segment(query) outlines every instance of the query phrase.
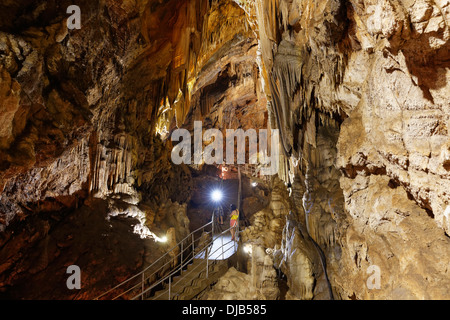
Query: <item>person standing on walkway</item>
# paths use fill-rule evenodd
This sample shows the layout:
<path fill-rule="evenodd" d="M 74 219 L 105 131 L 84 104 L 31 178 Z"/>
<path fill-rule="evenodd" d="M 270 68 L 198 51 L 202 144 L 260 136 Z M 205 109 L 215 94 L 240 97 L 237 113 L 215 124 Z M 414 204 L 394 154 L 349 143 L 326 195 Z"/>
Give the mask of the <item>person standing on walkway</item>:
<path fill-rule="evenodd" d="M 239 211 L 234 204 L 231 204 L 230 207 L 231 211 L 230 220 L 230 230 L 232 238 L 232 240 L 235 240 L 235 237 L 236 229 L 239 217 Z"/>

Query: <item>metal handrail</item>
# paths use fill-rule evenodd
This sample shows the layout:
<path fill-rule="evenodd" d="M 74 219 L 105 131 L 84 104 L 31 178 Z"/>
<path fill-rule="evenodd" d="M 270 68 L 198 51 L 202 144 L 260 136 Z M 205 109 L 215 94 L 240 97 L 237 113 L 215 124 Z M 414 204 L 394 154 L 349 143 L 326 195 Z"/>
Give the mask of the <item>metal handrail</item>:
<path fill-rule="evenodd" d="M 219 250 L 222 249 L 222 258 L 224 257 L 224 253 L 233 248 L 235 249 L 235 246 L 227 249 L 223 252 L 223 246 L 232 242 L 236 245 L 235 240 L 231 240 L 223 244 L 223 235 L 229 232 L 232 228 L 236 228 L 236 232 L 235 237 L 237 236 L 239 228 L 239 222 L 237 225 L 229 228 L 219 234 L 216 238 L 222 237 L 222 245 L 216 249 L 212 252 L 208 252 L 208 248 L 215 242 L 214 235 L 212 235 L 210 242 L 198 253 L 189 259 L 188 263 L 192 261 L 195 257 L 205 253 L 206 267 L 206 278 L 208 278 L 209 260 L 208 256 L 211 256 Z M 148 288 L 144 291 L 130 299 L 134 300 L 142 296 L 161 283 L 169 280 L 169 288 L 165 290 L 151 300 L 155 300 L 169 291 L 169 300 L 171 300 L 171 293 L 170 295 L 171 287 L 171 279 L 176 273 L 182 269 L 181 265 L 180 267 L 174 270 L 159 281 Z M 180 281 L 196 270 L 203 265 L 197 265 L 196 267 L 183 275 Z M 178 295 L 182 291 L 177 291 L 174 295 Z M 186 289 L 184 286 L 182 290 Z M 216 262 L 216 260 L 213 261 Z"/>
<path fill-rule="evenodd" d="M 173 262 L 174 259 L 178 259 L 179 256 L 182 256 L 183 252 L 192 247 L 188 246 L 181 251 L 174 257 L 173 257 L 163 265 L 156 269 L 153 273 L 146 277 L 145 274 L 145 270 L 143 273 L 141 270 L 142 277 L 141 281 L 129 288 L 125 291 L 111 299 L 115 300 L 129 292 L 134 290 L 141 286 L 142 290 L 143 291 L 144 291 L 145 281 L 149 280 L 155 274 L 163 269 L 164 269 L 164 267 Z M 175 266 L 172 270 L 176 270 L 174 271 L 177 272 L 184 267 L 189 264 L 190 260 L 187 260 L 189 261 L 183 263 L 183 260 L 180 261 L 180 265 L 177 269 Z M 153 287 L 154 287 L 161 283 L 161 281 L 156 282 L 158 283 L 154 283 Z M 188 239 L 186 238 L 180 243 L 182 243 Z M 194 233 L 199 231 L 201 228 L 197 229 L 199 230 L 194 231 Z M 192 239 L 192 243 L 196 242 L 194 241 L 196 240 Z M 211 232 L 206 232 L 207 235 Z M 193 251 L 195 251 L 195 247 L 194 246 Z"/>
<path fill-rule="evenodd" d="M 193 252 L 193 254 L 191 258 L 185 262 L 183 263 L 182 261 L 181 263 L 178 267 L 174 268 L 170 273 L 158 281 L 152 284 L 148 289 L 144 290 L 138 295 L 132 298 L 132 300 L 139 296 L 142 296 L 150 290 L 154 288 L 163 282 L 168 278 L 176 274 L 177 273 L 190 263 L 195 257 L 195 252 Z M 209 243 L 205 246 L 206 247 L 199 252 L 201 252 L 205 249 L 211 244 Z M 149 277 L 144 280 L 146 280 L 151 277 Z"/>
<path fill-rule="evenodd" d="M 197 270 L 199 268 L 203 266 L 201 265 L 197 265 L 196 267 L 187 273 L 186 272 L 180 280 L 186 277 L 190 274 Z M 152 298 L 152 300 L 155 300 L 166 293 L 168 291 L 170 291 L 170 287 L 171 283 L 169 280 L 169 288 L 160 293 L 159 295 Z M 182 290 L 176 292 L 173 296 L 177 296 L 187 287 L 183 287 Z M 209 264 L 207 264 L 206 269 L 206 278 L 208 278 L 208 272 Z M 222 252 L 222 254 L 226 252 L 231 249 L 233 248 L 231 247 Z M 135 297 L 132 299 L 137 298 L 141 295 L 139 295 Z M 169 295 L 169 300 L 171 300 L 171 295 Z M 218 261 L 216 260 L 215 259 L 213 263 L 215 263 Z M 233 241 L 228 241 L 226 244 L 227 244 Z M 220 249 L 221 248 L 219 248 L 214 251 L 214 252 Z M 164 279 L 167 280 L 167 279 L 168 278 Z"/>
<path fill-rule="evenodd" d="M 108 290 L 94 299 L 97 300 L 118 289 L 128 283 L 132 280 L 138 278 L 136 277 L 143 276 L 140 282 L 116 296 L 111 300 L 114 300 L 135 289 L 140 285 L 143 285 L 143 283 L 163 268 L 170 262 L 178 258 L 178 256 L 182 255 L 185 250 L 189 248 L 189 246 L 181 250 L 175 257 L 171 257 L 169 261 L 155 271 L 149 276 L 145 278 L 145 272 L 147 271 L 164 258 L 168 256 L 171 252 L 177 248 L 190 238 L 192 239 L 192 244 L 193 250 L 195 250 L 194 243 L 195 242 L 194 235 L 196 233 L 208 226 L 213 224 L 213 219 L 211 221 L 200 227 L 192 232 L 180 241 L 168 251 L 150 265 L 143 270 L 127 279 L 123 281 L 114 287 Z M 183 261 L 180 262 L 183 264 Z"/>
<path fill-rule="evenodd" d="M 180 251 L 175 257 L 173 257 L 162 266 L 151 274 L 142 280 L 144 281 L 148 280 L 160 270 L 164 268 L 167 264 L 170 264 L 173 260 L 178 258 L 178 257 L 183 255 L 184 251 L 185 251 L 191 247 L 189 246 Z M 195 251 L 195 247 L 194 244 L 195 240 L 193 237 L 193 234 L 198 231 L 203 228 L 199 228 L 198 230 L 194 231 L 194 232 L 192 235 L 192 243 L 193 243 L 192 247 L 193 251 Z M 181 259 L 180 263 L 180 267 L 183 267 L 188 264 L 186 263 L 183 264 L 183 259 Z M 186 237 L 185 239 L 178 243 L 182 245 L 187 239 Z M 206 234 L 209 234 L 211 232 L 206 232 Z M 209 223 L 205 225 L 205 226 L 209 225 Z"/>

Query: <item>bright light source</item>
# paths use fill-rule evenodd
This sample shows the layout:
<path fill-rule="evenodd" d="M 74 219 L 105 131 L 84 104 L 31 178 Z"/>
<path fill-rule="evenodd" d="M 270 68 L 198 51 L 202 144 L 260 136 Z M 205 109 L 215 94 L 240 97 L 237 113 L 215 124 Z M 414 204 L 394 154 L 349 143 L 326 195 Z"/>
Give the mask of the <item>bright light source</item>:
<path fill-rule="evenodd" d="M 158 236 L 154 233 L 146 226 L 141 224 L 138 224 L 134 226 L 134 230 L 133 232 L 140 235 L 141 239 L 147 239 L 152 238 L 157 242 L 164 243 L 168 241 L 168 240 L 167 236 L 158 237 L 160 236 Z"/>
<path fill-rule="evenodd" d="M 159 242 L 163 242 L 163 243 L 167 242 L 168 238 L 167 240 L 167 236 L 164 236 L 160 238 L 155 239 Z"/>
<path fill-rule="evenodd" d="M 222 200 L 223 196 L 222 191 L 220 190 L 214 190 L 211 195 L 212 200 L 215 202 L 220 202 Z"/>
<path fill-rule="evenodd" d="M 245 244 L 243 248 L 243 251 L 248 254 L 251 254 L 252 252 L 252 245 L 250 244 Z"/>
<path fill-rule="evenodd" d="M 168 240 L 167 236 L 164 236 L 160 237 L 153 233 L 152 234 L 152 235 L 155 241 L 158 242 L 162 243 L 166 243 Z"/>
<path fill-rule="evenodd" d="M 257 182 L 253 182 L 251 183 L 252 187 L 255 187 L 259 184 Z"/>

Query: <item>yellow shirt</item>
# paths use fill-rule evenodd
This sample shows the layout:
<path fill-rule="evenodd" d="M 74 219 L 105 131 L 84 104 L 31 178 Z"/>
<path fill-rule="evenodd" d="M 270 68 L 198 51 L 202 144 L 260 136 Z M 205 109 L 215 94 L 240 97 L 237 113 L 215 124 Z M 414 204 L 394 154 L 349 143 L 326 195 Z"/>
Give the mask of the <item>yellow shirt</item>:
<path fill-rule="evenodd" d="M 229 219 L 233 220 L 237 220 L 239 217 L 239 212 L 237 209 L 233 211 L 231 215 L 231 218 Z"/>

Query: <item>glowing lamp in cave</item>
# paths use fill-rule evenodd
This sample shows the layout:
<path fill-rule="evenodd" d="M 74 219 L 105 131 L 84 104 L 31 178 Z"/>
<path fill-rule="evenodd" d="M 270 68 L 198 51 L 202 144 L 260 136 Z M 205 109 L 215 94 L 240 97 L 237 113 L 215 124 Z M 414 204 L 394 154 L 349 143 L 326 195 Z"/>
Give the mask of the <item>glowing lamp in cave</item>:
<path fill-rule="evenodd" d="M 162 242 L 163 243 L 167 242 L 168 238 L 167 240 L 167 236 L 164 236 L 160 238 L 158 236 L 157 240 L 156 238 L 157 242 Z"/>
<path fill-rule="evenodd" d="M 250 244 L 245 244 L 243 248 L 243 250 L 246 254 L 251 255 L 252 251 L 252 245 Z"/>
<path fill-rule="evenodd" d="M 223 194 L 221 190 L 215 189 L 217 190 L 213 190 L 212 194 L 211 192 L 211 197 L 214 202 L 220 202 L 222 200 L 223 196 Z"/>

